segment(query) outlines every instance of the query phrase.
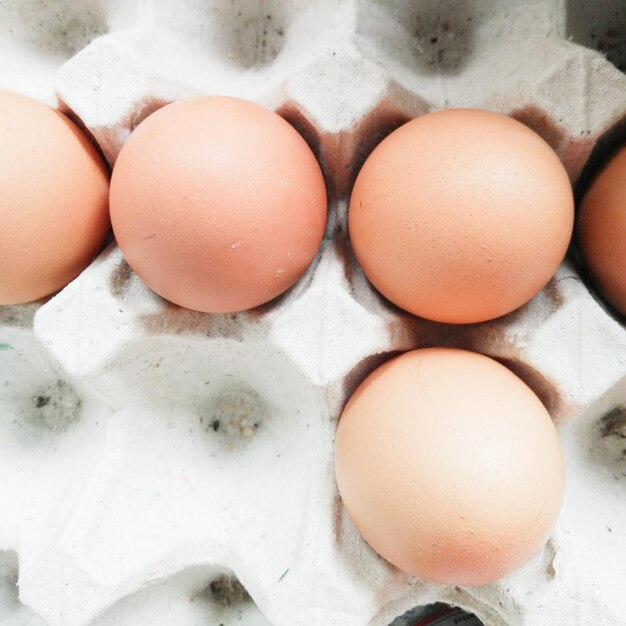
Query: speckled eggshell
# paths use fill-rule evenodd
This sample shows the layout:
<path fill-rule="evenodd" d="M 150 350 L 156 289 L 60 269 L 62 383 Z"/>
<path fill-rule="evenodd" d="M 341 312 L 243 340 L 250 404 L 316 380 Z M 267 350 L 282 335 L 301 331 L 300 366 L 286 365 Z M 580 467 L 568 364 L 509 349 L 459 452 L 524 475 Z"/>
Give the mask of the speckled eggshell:
<path fill-rule="evenodd" d="M 111 214 L 115 236 L 129 264 L 154 291 L 178 305 L 205 312 L 231 312 L 253 308 L 280 295 L 300 278 L 316 255 L 324 230 L 326 218 L 326 192 L 321 169 L 308 145 L 292 126 L 275 113 L 253 103 L 231 97 L 199 97 L 168 104 L 140 124 L 123 147 L 115 164 L 111 186 Z"/>
<path fill-rule="evenodd" d="M 350 201 L 349 226 L 354 251 L 369 280 L 389 300 L 415 315 L 441 322 L 472 323 L 499 317 L 526 303 L 549 281 L 565 255 L 573 228 L 573 196 L 567 173 L 551 147 L 531 129 L 507 116 L 478 109 L 448 109 L 421 116 L 400 127 L 379 144 L 366 161 L 357 178 Z"/>
<path fill-rule="evenodd" d="M 586 267 L 596 285 L 602 294 L 617 310 L 626 316 L 626 146 L 616 153 L 591 183 L 582 200 L 577 220 L 577 237 Z"/>
<path fill-rule="evenodd" d="M 78 275 L 96 256 L 110 229 L 108 205 L 109 178 L 108 171 L 98 152 L 83 132 L 66 116 L 37 100 L 12 92 L 0 91 L 0 304 L 16 304 L 38 299 L 58 291 Z"/>
<path fill-rule="evenodd" d="M 564 477 L 563 462 L 558 436 L 550 416 L 536 395 L 517 377 L 497 361 L 476 353 L 455 349 L 434 348 L 411 351 L 376 369 L 356 390 L 342 413 L 336 440 L 336 476 L 343 503 L 362 536 L 379 554 L 401 569 L 421 578 L 452 585 L 476 585 L 492 582 L 520 567 L 545 544 L 561 507 Z"/>

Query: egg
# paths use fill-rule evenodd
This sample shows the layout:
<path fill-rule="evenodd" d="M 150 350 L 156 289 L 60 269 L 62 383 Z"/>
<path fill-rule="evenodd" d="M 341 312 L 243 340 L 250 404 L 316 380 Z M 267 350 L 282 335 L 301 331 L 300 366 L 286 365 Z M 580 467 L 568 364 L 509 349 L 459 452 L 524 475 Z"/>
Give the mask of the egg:
<path fill-rule="evenodd" d="M 450 109 L 423 115 L 396 129 L 375 148 L 358 174 L 349 203 L 349 230 L 354 252 L 368 279 L 385 297 L 408 312 L 432 320 L 451 323 L 473 323 L 499 317 L 523 305 L 547 284 L 565 255 L 572 233 L 574 213 L 573 194 L 568 176 L 557 155 L 542 138 L 526 126 L 504 115 L 478 109 Z"/>
<path fill-rule="evenodd" d="M 619 312 L 626 315 L 626 147 L 622 147 L 610 160 L 595 178 L 583 196 L 577 219 L 577 240 L 588 272 L 601 293 Z"/>
<path fill-rule="evenodd" d="M 108 206 L 109 174 L 97 150 L 78 126 L 63 114 L 38 101 L 16 93 L 0 91 L 0 243 L 0 304 L 15 304 L 36 300 L 56 292 L 77 276 L 93 259 L 101 247 L 110 229 Z"/>
<path fill-rule="evenodd" d="M 523 565 L 545 545 L 562 503 L 564 472 L 559 440 L 553 422 L 537 396 L 516 376 L 497 361 L 474 352 L 444 348 L 413 350 L 385 363 L 364 380 L 351 397 L 341 416 L 336 436 L 335 467 L 338 487 L 345 508 L 359 531 L 373 549 L 398 568 L 420 578 L 451 585 L 476 585 L 493 582 Z"/>
<path fill-rule="evenodd" d="M 295 129 L 277 114 L 251 102 L 229 97 L 198 97 L 171 103 L 151 115 L 136 128 L 118 155 L 111 181 L 111 211 L 114 233 L 128 263 L 151 288 L 166 299 L 189 309 L 217 313 L 240 311 L 266 303 L 292 286 L 303 274 L 315 256 L 323 235 L 326 219 L 326 191 L 321 169 L 308 145 Z"/>

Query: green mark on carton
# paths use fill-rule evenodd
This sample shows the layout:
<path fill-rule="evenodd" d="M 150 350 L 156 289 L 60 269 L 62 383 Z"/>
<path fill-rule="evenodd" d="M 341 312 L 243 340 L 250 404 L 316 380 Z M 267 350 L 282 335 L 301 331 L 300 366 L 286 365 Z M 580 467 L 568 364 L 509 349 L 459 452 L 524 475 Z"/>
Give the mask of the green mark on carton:
<path fill-rule="evenodd" d="M 13 348 L 11 345 L 5 342 L 0 342 L 0 351 L 8 350 L 12 350 Z"/>

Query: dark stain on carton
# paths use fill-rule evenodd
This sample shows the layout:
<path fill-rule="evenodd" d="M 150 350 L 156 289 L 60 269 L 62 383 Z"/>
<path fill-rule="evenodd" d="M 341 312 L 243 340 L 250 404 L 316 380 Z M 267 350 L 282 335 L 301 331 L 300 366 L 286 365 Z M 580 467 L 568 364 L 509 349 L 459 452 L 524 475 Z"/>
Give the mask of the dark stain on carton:
<path fill-rule="evenodd" d="M 249 320 L 260 323 L 267 314 L 280 307 L 282 303 L 284 303 L 293 292 L 296 289 L 303 288 L 304 283 L 299 282 L 304 279 L 307 274 L 299 279 L 301 280 L 295 282 L 291 287 L 268 302 L 257 306 L 244 312 L 240 315 L 246 315 Z"/>
<path fill-rule="evenodd" d="M 134 275 L 134 273 L 132 269 L 124 258 L 111 274 L 109 281 L 109 287 L 113 296 L 119 299 L 123 298 L 126 293 L 127 287 Z"/>
<path fill-rule="evenodd" d="M 415 48 L 414 54 L 419 70 L 426 73 L 455 75 L 461 72 L 473 54 L 475 22 L 474 17 L 475 8 L 473 3 L 460 3 L 449 0 L 426 0 L 419 3 L 419 8 L 417 12 L 413 29 Z"/>
<path fill-rule="evenodd" d="M 555 150 L 559 148 L 566 136 L 565 130 L 553 121 L 546 111 L 534 105 L 530 105 L 511 112 L 510 116 L 530 128 L 538 134 Z"/>
<path fill-rule="evenodd" d="M 31 436 L 39 438 L 46 437 L 53 433 L 61 433 L 68 429 L 80 416 L 82 402 L 71 386 L 62 379 L 50 381 L 37 389 L 28 397 L 24 398 L 19 420 L 16 421 L 23 433 L 30 432 Z"/>
<path fill-rule="evenodd" d="M 259 431 L 264 428 L 275 412 L 253 389 L 244 387 L 236 387 L 223 390 L 218 394 L 208 400 L 199 416 L 199 420 L 203 430 L 211 435 L 215 433 L 219 442 L 229 448 L 236 448 L 251 440 Z"/>
<path fill-rule="evenodd" d="M 326 181 L 328 184 L 328 174 L 325 167 L 323 151 L 322 150 L 322 141 L 320 133 L 314 124 L 306 115 L 294 101 L 289 100 L 280 106 L 275 112 L 296 129 L 305 141 L 319 162 Z"/>
<path fill-rule="evenodd" d="M 526 383 L 538 397 L 551 416 L 559 414 L 562 410 L 564 401 L 555 383 L 530 365 L 517 358 L 496 357 L 495 359 L 504 365 Z"/>
<path fill-rule="evenodd" d="M 553 277 L 544 288 L 544 292 L 547 297 L 550 304 L 550 313 L 553 313 L 563 306 L 564 302 L 564 298 L 562 293 L 558 285 L 559 281 Z"/>
<path fill-rule="evenodd" d="M 336 493 L 333 500 L 333 525 L 334 533 L 335 537 L 338 542 L 340 541 L 344 530 L 343 525 L 343 521 L 344 511 L 343 504 L 340 494 Z"/>
<path fill-rule="evenodd" d="M 163 307 L 159 313 L 144 315 L 139 316 L 142 326 L 149 332 L 155 334 L 202 334 L 209 338 L 217 338 L 234 339 L 238 341 L 243 341 L 243 331 L 242 322 L 245 314 L 234 313 L 216 314 L 199 312 L 184 308 L 163 299 Z"/>
<path fill-rule="evenodd" d="M 345 377 L 342 390 L 344 399 L 342 405 L 342 412 L 345 405 L 354 392 L 363 381 L 370 374 L 384 363 L 393 358 L 402 354 L 402 351 L 390 351 L 386 352 L 382 352 L 370 355 L 364 358 L 355 365 Z"/>
<path fill-rule="evenodd" d="M 225 37 L 218 37 L 225 57 L 228 61 L 246 69 L 266 66 L 272 63 L 280 53 L 284 44 L 284 37 L 288 26 L 281 2 L 274 0 L 264 0 L 264 3 L 249 3 L 231 2 L 229 6 L 226 2 L 218 11 L 221 15 L 218 21 L 226 26 Z"/>
<path fill-rule="evenodd" d="M 207 337 L 226 338 L 235 339 L 239 341 L 243 340 L 243 319 L 247 313 L 231 313 L 217 314 L 198 312 L 180 306 L 166 300 L 157 295 L 160 302 L 160 310 L 156 313 L 139 315 L 139 321 L 147 332 L 154 334 L 203 334 Z M 124 259 L 113 272 L 110 277 L 109 286 L 114 297 L 123 301 L 129 297 L 129 293 L 135 280 L 143 286 L 141 280 Z"/>
<path fill-rule="evenodd" d="M 589 450 L 591 456 L 600 466 L 603 472 L 609 471 L 620 484 L 626 476 L 626 406 L 618 405 L 608 411 L 598 419 L 594 426 L 594 433 Z"/>
<path fill-rule="evenodd" d="M 343 267 L 344 275 L 352 293 L 354 295 L 353 285 L 352 284 L 357 261 L 354 254 L 347 228 L 344 232 L 338 233 L 334 241 L 335 248 Z"/>
<path fill-rule="evenodd" d="M 626 440 L 626 406 L 617 406 L 605 414 L 599 421 L 600 435 L 602 437 L 615 437 Z"/>
<path fill-rule="evenodd" d="M 557 552 L 554 543 L 552 539 L 549 539 L 546 543 L 545 547 L 545 551 L 547 560 L 546 571 L 547 575 L 552 578 L 557 575 L 555 564 L 556 556 Z"/>
<path fill-rule="evenodd" d="M 161 98 L 150 96 L 143 99 L 134 110 L 128 121 L 128 127 L 131 132 L 142 122 L 153 113 L 170 103 L 170 101 Z"/>
<path fill-rule="evenodd" d="M 99 154 L 104 165 L 108 175 L 110 176 L 111 172 L 111 164 L 95 136 L 91 128 L 87 126 L 79 115 L 64 101 L 59 100 L 59 111 L 69 118 L 82 132 L 82 134 L 89 141 Z M 79 141 L 83 138 L 79 136 Z M 107 244 L 110 239 L 110 237 L 108 237 Z"/>
<path fill-rule="evenodd" d="M 226 608 L 235 606 L 252 601 L 250 595 L 241 583 L 236 577 L 224 574 L 211 581 L 208 586 L 195 596 L 192 600 L 203 599 L 221 607 Z"/>
<path fill-rule="evenodd" d="M 577 180 L 592 150 L 596 140 L 592 133 L 592 129 L 584 128 L 577 131 L 569 130 L 562 124 L 562 120 L 553 120 L 546 111 L 535 105 L 530 105 L 519 109 L 513 110 L 510 115 L 536 132 L 555 150 L 562 162 L 572 182 Z"/>
<path fill-rule="evenodd" d="M 67 59 L 86 47 L 91 41 L 107 32 L 107 17 L 104 2 L 91 2 L 79 3 L 49 3 L 33 2 L 13 3 L 18 14 L 24 10 L 24 14 L 20 16 L 24 26 L 11 34 L 20 39 L 26 44 L 42 52 Z M 29 4 L 36 8 L 38 20 L 34 19 L 24 20 L 29 10 L 22 7 Z"/>
<path fill-rule="evenodd" d="M 344 176 L 338 182 L 337 192 L 340 197 L 349 196 L 357 176 L 366 160 L 378 144 L 395 130 L 413 118 L 407 113 L 400 110 L 391 102 L 387 101 L 382 103 L 370 114 L 365 117 L 358 125 L 355 130 L 345 134 L 354 134 L 354 137 L 349 137 L 345 140 L 354 142 L 351 150 L 344 151 L 347 159 Z M 337 170 L 341 173 L 342 169 L 340 166 Z"/>

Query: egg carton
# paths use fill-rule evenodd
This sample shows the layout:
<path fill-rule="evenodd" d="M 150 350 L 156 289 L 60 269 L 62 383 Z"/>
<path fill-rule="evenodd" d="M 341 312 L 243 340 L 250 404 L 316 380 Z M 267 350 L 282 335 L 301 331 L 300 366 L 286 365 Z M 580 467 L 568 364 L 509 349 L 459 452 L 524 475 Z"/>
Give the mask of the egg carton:
<path fill-rule="evenodd" d="M 322 247 L 305 276 L 285 294 L 268 304 L 240 314 L 211 315 L 188 311 L 158 298 L 131 270 L 113 241 L 75 281 L 46 302 L 0 308 L 0 621 L 10 626 L 214 625 L 281 626 L 386 626 L 412 607 L 440 601 L 464 607 L 490 626 L 626 625 L 626 407 L 626 329 L 581 276 L 572 252 L 543 291 L 521 309 L 494 321 L 468 326 L 437 325 L 402 312 L 373 290 L 355 260 L 347 234 L 347 202 L 356 173 L 373 147 L 401 123 L 435 108 L 466 106 L 490 108 L 513 116 L 540 133 L 556 151 L 579 189 L 611 148 L 625 138 L 626 98 L 624 8 L 619 2 L 570 0 L 382 1 L 354 0 L 85 0 L 0 0 L 0 85 L 58 105 L 90 132 L 111 165 L 133 128 L 164 103 L 196 94 L 219 94 L 245 97 L 279 112 L 306 138 L 322 164 L 329 193 L 329 219 Z M 534 389 L 558 423 L 567 469 L 566 497 L 560 519 L 546 547 L 523 568 L 494 584 L 471 588 L 446 586 L 412 578 L 380 559 L 357 534 L 338 497 L 333 470 L 334 432 L 342 407 L 358 383 L 379 364 L 398 352 L 425 346 L 455 346 L 479 351 L 501 360 Z"/>

